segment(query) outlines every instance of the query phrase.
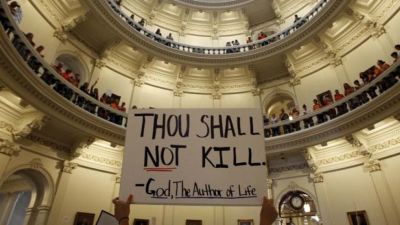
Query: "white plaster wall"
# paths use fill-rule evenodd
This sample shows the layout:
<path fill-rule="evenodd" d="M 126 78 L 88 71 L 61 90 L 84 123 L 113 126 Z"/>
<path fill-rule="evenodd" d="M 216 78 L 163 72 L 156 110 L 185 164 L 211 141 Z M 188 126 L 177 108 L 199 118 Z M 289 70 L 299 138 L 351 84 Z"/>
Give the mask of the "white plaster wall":
<path fill-rule="evenodd" d="M 104 92 L 110 92 L 122 97 L 120 103 L 124 102 L 127 104 L 129 104 L 133 87 L 133 84 L 132 79 L 126 77 L 112 70 L 111 70 L 107 67 L 103 67 L 99 72 L 93 75 L 91 85 L 93 84 L 96 79 L 98 79 L 98 83 L 96 86 L 99 90 L 99 99 Z"/>
<path fill-rule="evenodd" d="M 95 213 L 97 218 L 102 209 L 107 210 L 110 208 L 115 182 L 115 175 L 87 168 L 77 167 L 71 175 L 67 174 L 62 174 L 65 175 L 70 176 L 66 192 L 63 201 L 57 224 L 72 224 L 75 216 L 76 212 L 82 212 Z"/>
<path fill-rule="evenodd" d="M 214 108 L 212 96 L 211 95 L 207 95 L 193 94 L 185 93 L 182 98 L 181 100 L 182 104 L 182 108 Z"/>
<path fill-rule="evenodd" d="M 221 108 L 255 108 L 255 107 L 259 108 L 260 106 L 258 103 L 256 106 L 255 99 L 255 98 L 252 93 L 247 92 L 247 93 L 223 95 L 221 99 Z"/>
<path fill-rule="evenodd" d="M 383 172 L 387 182 L 389 184 L 388 186 L 390 190 L 393 197 L 393 202 L 396 204 L 397 208 L 398 215 L 400 215 L 400 180 L 399 178 L 400 164 L 398 160 L 399 157 L 393 157 L 391 158 L 385 159 L 382 163 L 382 168 L 384 172 Z"/>
<path fill-rule="evenodd" d="M 353 85 L 353 81 L 357 79 L 361 81 L 359 77 L 359 73 L 364 71 L 371 67 L 371 66 L 376 65 L 378 59 L 388 60 L 390 57 L 390 52 L 384 52 L 377 42 L 375 38 L 371 38 L 342 58 L 343 64 L 347 71 L 351 82 L 350 85 Z M 392 61 L 386 61 L 391 62 Z"/>
<path fill-rule="evenodd" d="M 301 85 L 295 86 L 295 89 L 298 102 L 298 105 L 301 106 L 304 104 L 306 104 L 310 110 L 311 108 L 312 110 L 313 100 L 317 95 L 322 93 L 328 90 L 331 90 L 333 96 L 335 89 L 340 88 L 341 92 L 343 85 L 339 83 L 336 73 L 333 67 L 329 66 L 308 76 L 304 77 L 301 81 Z"/>
<path fill-rule="evenodd" d="M 21 29 L 26 33 L 31 32 L 34 34 L 34 41 L 36 45 L 35 47 L 42 45 L 45 47 L 44 55 L 46 60 L 51 61 L 53 60 L 56 52 L 57 47 L 59 46 L 60 42 L 57 38 L 53 37 L 54 29 L 42 16 L 38 16 L 38 12 L 32 5 L 29 1 L 18 1 L 21 6 L 23 13 L 23 17 L 22 21 L 20 25 Z"/>

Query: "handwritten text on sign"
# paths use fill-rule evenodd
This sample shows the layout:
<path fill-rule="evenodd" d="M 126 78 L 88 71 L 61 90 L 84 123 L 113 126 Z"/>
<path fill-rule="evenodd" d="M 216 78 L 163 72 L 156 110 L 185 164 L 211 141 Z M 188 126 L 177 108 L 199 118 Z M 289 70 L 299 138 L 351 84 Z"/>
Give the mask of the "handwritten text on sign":
<path fill-rule="evenodd" d="M 125 197 L 131 193 L 135 195 L 135 203 L 152 204 L 240 205 L 260 205 L 263 197 L 266 193 L 266 167 L 262 121 L 259 109 L 212 109 L 208 110 L 200 109 L 190 109 L 186 110 L 134 110 L 129 113 L 129 120 L 127 132 L 121 183 L 121 197 Z"/>

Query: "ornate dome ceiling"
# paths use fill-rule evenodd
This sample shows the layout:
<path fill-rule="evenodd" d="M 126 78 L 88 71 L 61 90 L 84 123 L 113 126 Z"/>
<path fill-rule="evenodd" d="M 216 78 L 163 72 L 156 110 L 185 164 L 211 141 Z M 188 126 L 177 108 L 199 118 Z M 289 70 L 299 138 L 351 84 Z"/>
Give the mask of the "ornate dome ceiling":
<path fill-rule="evenodd" d="M 175 2 L 189 6 L 196 7 L 215 8 L 221 9 L 222 8 L 224 9 L 232 7 L 238 7 L 254 1 L 255 0 L 175 0 Z"/>

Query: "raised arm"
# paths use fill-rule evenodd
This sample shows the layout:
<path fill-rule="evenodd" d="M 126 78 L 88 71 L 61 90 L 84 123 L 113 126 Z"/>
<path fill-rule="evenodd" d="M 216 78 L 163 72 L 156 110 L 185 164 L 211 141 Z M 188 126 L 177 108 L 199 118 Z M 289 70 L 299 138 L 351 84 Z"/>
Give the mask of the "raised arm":
<path fill-rule="evenodd" d="M 96 79 L 96 80 L 90 88 L 90 92 L 92 93 L 94 88 L 98 82 L 99 78 Z"/>
<path fill-rule="evenodd" d="M 118 197 L 113 200 L 114 206 L 114 216 L 119 223 L 119 225 L 129 225 L 130 206 L 133 202 L 133 197 L 131 194 L 127 199 L 126 201 L 119 200 L 119 198 Z"/>
<path fill-rule="evenodd" d="M 264 196 L 263 203 L 260 215 L 260 225 L 272 225 L 273 223 L 276 219 L 278 215 L 273 203 L 273 201 L 272 199 L 268 199 L 265 197 Z"/>

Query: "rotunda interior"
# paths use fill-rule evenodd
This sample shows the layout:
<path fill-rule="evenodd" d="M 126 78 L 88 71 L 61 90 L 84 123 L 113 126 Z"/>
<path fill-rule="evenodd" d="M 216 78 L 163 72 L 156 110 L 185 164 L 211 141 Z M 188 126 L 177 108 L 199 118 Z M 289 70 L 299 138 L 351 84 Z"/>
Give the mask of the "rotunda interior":
<path fill-rule="evenodd" d="M 128 113 L 137 109 L 258 109 L 263 116 L 267 179 L 265 185 L 278 213 L 275 225 L 374 225 L 400 225 L 400 180 L 397 173 L 400 169 L 400 0 L 64 0 L 0 0 L 0 225 L 94 225 L 102 210 L 114 212 L 112 200 L 119 195 Z M 135 204 L 131 207 L 130 225 L 251 225 L 260 224 L 260 206 L 143 205 Z M 81 215 L 86 215 L 89 221 L 81 222 Z"/>

